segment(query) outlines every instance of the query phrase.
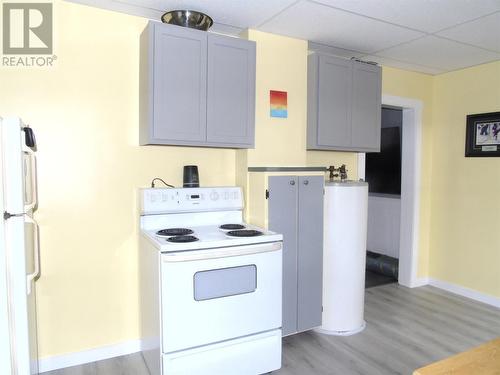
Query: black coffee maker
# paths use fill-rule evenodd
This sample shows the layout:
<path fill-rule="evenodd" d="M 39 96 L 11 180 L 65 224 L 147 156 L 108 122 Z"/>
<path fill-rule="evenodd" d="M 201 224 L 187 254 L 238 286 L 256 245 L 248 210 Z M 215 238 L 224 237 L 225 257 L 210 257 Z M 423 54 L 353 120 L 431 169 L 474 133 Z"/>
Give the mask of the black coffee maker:
<path fill-rule="evenodd" d="M 183 187 L 186 188 L 192 188 L 199 187 L 199 180 L 198 167 L 194 165 L 186 165 L 188 166 L 184 166 L 183 175 Z"/>

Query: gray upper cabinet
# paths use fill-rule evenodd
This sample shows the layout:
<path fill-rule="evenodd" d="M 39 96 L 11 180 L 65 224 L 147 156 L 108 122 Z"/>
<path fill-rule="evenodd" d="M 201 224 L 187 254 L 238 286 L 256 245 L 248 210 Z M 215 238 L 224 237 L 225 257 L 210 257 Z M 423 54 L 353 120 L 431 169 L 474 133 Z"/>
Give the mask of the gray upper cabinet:
<path fill-rule="evenodd" d="M 206 32 L 154 22 L 150 22 L 141 37 L 140 86 L 140 145 L 153 144 L 243 148 L 251 148 L 254 144 L 255 79 L 255 43 L 247 40 L 210 34 Z"/>
<path fill-rule="evenodd" d="M 217 35 L 208 35 L 208 87 L 207 128 L 207 142 L 247 146 L 254 144 L 255 102 L 255 43 L 249 41 Z"/>
<path fill-rule="evenodd" d="M 379 66 L 376 66 L 354 61 L 353 64 L 352 107 L 352 138 L 358 148 L 365 150 L 375 150 L 379 151 L 380 147 L 381 125 L 381 70 Z"/>
<path fill-rule="evenodd" d="M 377 66 L 335 57 L 318 53 L 314 53 L 308 56 L 308 117 L 307 148 L 315 150 L 330 150 L 372 152 L 380 150 L 381 82 L 381 68 Z"/>
<path fill-rule="evenodd" d="M 154 73 L 153 91 L 154 113 L 153 139 L 160 141 L 190 141 L 203 142 L 206 137 L 207 81 L 207 61 L 205 57 L 207 53 L 207 35 L 187 29 L 157 27 L 154 36 L 154 61 L 153 65 Z"/>
<path fill-rule="evenodd" d="M 318 108 L 323 109 L 317 112 L 318 119 L 317 134 L 318 144 L 322 146 L 350 146 L 351 142 L 351 130 L 350 126 L 351 118 L 351 61 L 325 57 L 314 63 L 319 64 L 319 71 L 322 77 L 318 81 Z M 330 126 L 331 122 L 339 125 L 337 126 Z"/>

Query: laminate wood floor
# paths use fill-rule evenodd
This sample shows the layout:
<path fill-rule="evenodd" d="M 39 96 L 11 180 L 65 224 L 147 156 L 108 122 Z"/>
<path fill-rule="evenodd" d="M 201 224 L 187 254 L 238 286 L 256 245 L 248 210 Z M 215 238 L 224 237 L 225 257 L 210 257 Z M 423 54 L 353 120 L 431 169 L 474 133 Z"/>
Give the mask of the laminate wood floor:
<path fill-rule="evenodd" d="M 500 336 L 500 309 L 483 304 L 427 286 L 413 289 L 404 288 L 395 283 L 371 288 L 366 290 L 365 318 L 368 326 L 362 333 L 348 337 L 327 336 L 313 332 L 307 332 L 285 338 L 283 344 L 283 368 L 273 373 L 277 375 L 385 375 L 398 374 L 411 375 L 414 370 L 422 366 L 468 349 Z M 70 368 L 48 372 L 43 375 L 148 375 L 147 370 L 140 353 L 130 355 Z"/>

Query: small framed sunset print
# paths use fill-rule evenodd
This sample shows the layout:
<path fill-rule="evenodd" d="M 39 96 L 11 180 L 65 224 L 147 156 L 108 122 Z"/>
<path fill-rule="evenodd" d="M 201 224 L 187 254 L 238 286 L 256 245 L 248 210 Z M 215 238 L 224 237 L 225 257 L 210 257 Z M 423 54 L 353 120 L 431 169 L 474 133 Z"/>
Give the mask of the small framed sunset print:
<path fill-rule="evenodd" d="M 280 118 L 288 118 L 287 107 L 287 92 L 281 91 L 270 90 L 270 116 Z"/>

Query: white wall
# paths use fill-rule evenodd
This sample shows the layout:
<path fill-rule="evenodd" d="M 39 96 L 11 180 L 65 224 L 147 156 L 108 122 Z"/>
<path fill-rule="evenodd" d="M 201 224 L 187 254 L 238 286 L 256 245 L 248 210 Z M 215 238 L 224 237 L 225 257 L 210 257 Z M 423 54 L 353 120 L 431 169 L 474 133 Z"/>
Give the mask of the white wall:
<path fill-rule="evenodd" d="M 400 198 L 396 196 L 382 196 L 370 195 L 368 202 L 368 225 L 367 250 L 397 258 L 399 258 L 400 224 L 401 202 Z"/>

